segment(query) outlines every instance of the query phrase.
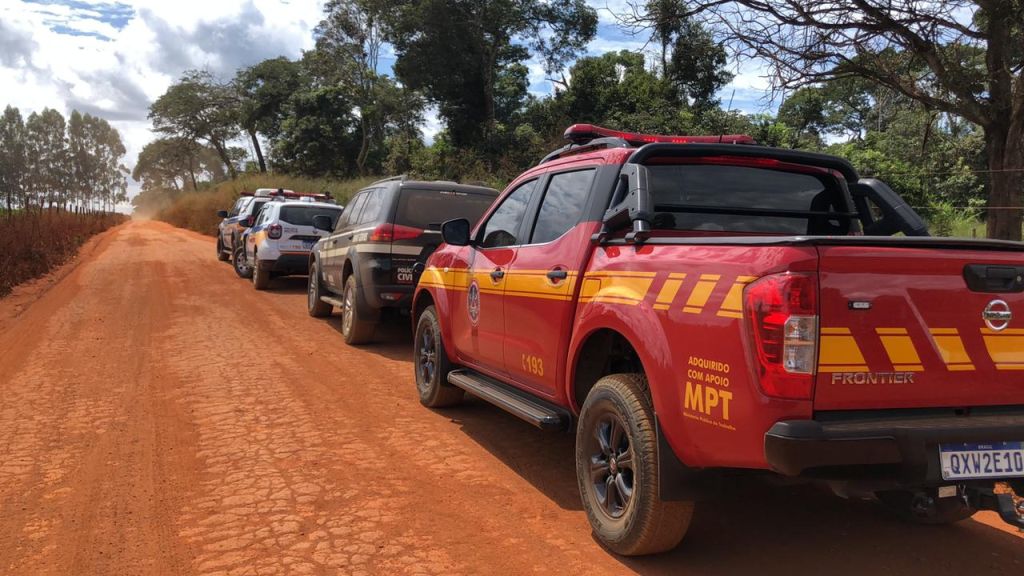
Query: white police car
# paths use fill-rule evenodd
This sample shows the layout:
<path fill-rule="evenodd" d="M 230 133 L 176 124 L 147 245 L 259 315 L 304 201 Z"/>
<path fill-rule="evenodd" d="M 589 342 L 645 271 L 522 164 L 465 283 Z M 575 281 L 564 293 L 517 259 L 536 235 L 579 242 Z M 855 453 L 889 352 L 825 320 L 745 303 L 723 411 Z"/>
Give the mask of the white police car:
<path fill-rule="evenodd" d="M 318 202 L 310 197 L 297 199 L 275 200 L 265 204 L 252 225 L 245 233 L 234 255 L 235 270 L 241 277 L 252 277 L 254 287 L 258 290 L 266 289 L 273 277 L 294 274 L 308 274 L 309 254 L 311 249 L 321 237 L 329 234 L 312 226 L 314 217 L 322 216 L 329 220 L 331 230 L 343 211 L 343 207 L 327 202 Z"/>

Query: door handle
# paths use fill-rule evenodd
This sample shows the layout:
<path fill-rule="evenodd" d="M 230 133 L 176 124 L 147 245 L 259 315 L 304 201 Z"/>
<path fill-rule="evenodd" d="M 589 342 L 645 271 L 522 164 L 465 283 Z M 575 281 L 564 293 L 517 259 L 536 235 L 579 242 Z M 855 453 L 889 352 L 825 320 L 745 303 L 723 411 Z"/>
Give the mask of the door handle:
<path fill-rule="evenodd" d="M 567 271 L 562 269 L 555 269 L 548 271 L 546 275 L 549 280 L 556 281 L 561 281 L 567 279 L 568 275 Z"/>
<path fill-rule="evenodd" d="M 490 272 L 490 276 L 492 280 L 496 282 L 501 280 L 504 277 L 505 273 L 502 269 L 496 268 Z"/>

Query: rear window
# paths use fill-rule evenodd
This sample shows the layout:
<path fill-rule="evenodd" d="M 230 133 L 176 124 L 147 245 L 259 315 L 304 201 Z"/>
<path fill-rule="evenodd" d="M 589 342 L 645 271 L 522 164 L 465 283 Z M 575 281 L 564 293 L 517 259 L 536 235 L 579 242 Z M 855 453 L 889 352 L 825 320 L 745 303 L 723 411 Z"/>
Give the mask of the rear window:
<path fill-rule="evenodd" d="M 333 228 L 342 212 L 341 208 L 330 208 L 310 206 L 283 206 L 280 210 L 279 220 L 297 226 L 312 226 L 312 218 L 317 215 L 326 215 L 331 217 L 331 228 Z"/>
<path fill-rule="evenodd" d="M 815 175 L 752 167 L 720 165 L 648 165 L 656 214 L 654 228 L 662 229 L 805 235 L 841 235 L 849 233 L 851 222 L 843 193 L 836 180 L 827 174 Z"/>
<path fill-rule="evenodd" d="M 450 219 L 467 218 L 474 226 L 497 196 L 456 191 L 403 189 L 399 201 L 395 224 L 422 229 L 439 229 L 440 224 Z"/>

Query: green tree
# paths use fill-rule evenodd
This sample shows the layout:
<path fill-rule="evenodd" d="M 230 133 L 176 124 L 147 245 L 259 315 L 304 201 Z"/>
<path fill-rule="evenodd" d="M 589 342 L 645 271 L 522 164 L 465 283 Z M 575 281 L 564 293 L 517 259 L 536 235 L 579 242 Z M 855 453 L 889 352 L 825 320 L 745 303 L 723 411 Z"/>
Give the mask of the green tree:
<path fill-rule="evenodd" d="M 228 142 L 239 133 L 238 98 L 234 89 L 229 85 L 218 83 L 209 72 L 193 70 L 185 73 L 177 83 L 173 84 L 150 107 L 149 119 L 153 122 L 154 130 L 163 135 L 183 138 L 196 143 L 204 142 L 216 151 L 232 180 L 237 174 L 236 165 L 230 154 Z"/>
<path fill-rule="evenodd" d="M 46 108 L 40 113 L 31 113 L 26 122 L 26 147 L 29 170 L 29 189 L 36 198 L 36 202 L 40 207 L 47 205 L 52 208 L 57 205 L 66 206 L 70 175 L 68 168 L 68 145 L 66 137 L 66 123 L 64 117 L 56 110 Z"/>
<path fill-rule="evenodd" d="M 778 3 L 759 0 L 698 0 L 690 3 L 691 11 L 699 13 L 736 55 L 757 57 L 769 64 L 776 88 L 792 88 L 836 78 L 858 77 L 887 88 L 936 111 L 955 115 L 982 127 L 990 176 L 987 225 L 989 237 L 1021 240 L 1024 217 L 1024 108 L 1024 4 L 1019 0 L 862 0 L 838 4 L 830 0 L 786 0 Z"/>
<path fill-rule="evenodd" d="M 306 85 L 307 81 L 304 77 L 301 65 L 284 57 L 280 57 L 263 61 L 257 64 L 240 70 L 236 75 L 234 85 L 239 97 L 238 119 L 241 126 L 249 135 L 261 172 L 266 172 L 267 168 L 258 135 L 262 134 L 274 140 L 280 132 L 285 113 L 285 108 L 288 98 Z"/>
<path fill-rule="evenodd" d="M 27 165 L 25 145 L 25 126 L 20 111 L 8 104 L 0 120 L 0 194 L 4 195 L 9 218 L 15 204 L 23 202 Z"/>
<path fill-rule="evenodd" d="M 583 0 L 505 0 L 495 1 L 473 0 L 405 0 L 379 3 L 391 7 L 384 12 L 386 37 L 394 46 L 397 57 L 394 69 L 399 79 L 410 88 L 423 91 L 427 98 L 437 104 L 454 146 L 477 146 L 496 129 L 498 100 L 497 89 L 502 72 L 512 65 L 524 61 L 533 53 L 543 59 L 548 73 L 557 71 L 583 50 L 596 31 L 597 15 Z"/>
<path fill-rule="evenodd" d="M 352 103 L 345 89 L 336 87 L 321 87 L 294 94 L 289 103 L 290 113 L 282 124 L 282 133 L 274 145 L 274 169 L 316 177 L 327 176 L 346 176 L 355 172 L 355 159 L 358 153 L 359 146 L 356 134 L 358 119 L 354 116 Z"/>

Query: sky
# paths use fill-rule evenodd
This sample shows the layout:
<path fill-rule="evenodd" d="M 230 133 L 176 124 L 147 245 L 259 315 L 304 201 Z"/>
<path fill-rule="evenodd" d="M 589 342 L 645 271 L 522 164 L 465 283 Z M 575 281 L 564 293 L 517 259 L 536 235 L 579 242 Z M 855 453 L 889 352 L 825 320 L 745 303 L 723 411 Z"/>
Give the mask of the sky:
<path fill-rule="evenodd" d="M 108 2 L 88 2 L 77 0 L 0 0 L 0 106 L 15 105 L 24 115 L 50 107 L 67 115 L 74 109 L 105 118 L 120 131 L 127 147 L 126 165 L 131 168 L 143 146 L 155 137 L 147 118 L 148 106 L 188 69 L 205 69 L 226 81 L 240 68 L 282 55 L 294 59 L 313 46 L 312 30 L 321 19 L 323 0 L 131 0 Z M 720 95 L 725 104 L 732 100 L 732 108 L 754 113 L 771 109 L 774 104 L 766 100 L 766 83 L 755 64 L 730 65 L 736 79 Z M 641 50 L 645 39 L 632 37 L 617 28 L 609 8 L 616 10 L 625 0 L 594 0 L 589 3 L 600 12 L 598 35 L 587 48 L 594 55 L 621 49 Z M 552 89 L 539 62 L 530 62 L 532 93 L 549 94 Z M 429 115 L 423 129 L 428 140 L 440 128 L 436 115 Z M 387 73 L 394 58 L 385 54 L 380 65 Z M 139 187 L 130 181 L 131 194 Z"/>

